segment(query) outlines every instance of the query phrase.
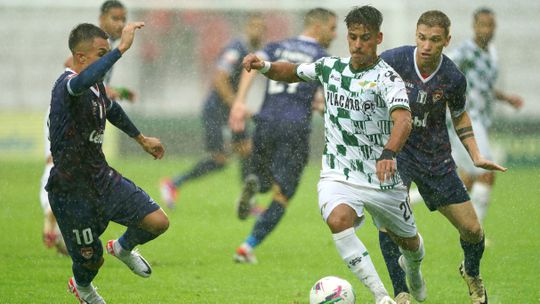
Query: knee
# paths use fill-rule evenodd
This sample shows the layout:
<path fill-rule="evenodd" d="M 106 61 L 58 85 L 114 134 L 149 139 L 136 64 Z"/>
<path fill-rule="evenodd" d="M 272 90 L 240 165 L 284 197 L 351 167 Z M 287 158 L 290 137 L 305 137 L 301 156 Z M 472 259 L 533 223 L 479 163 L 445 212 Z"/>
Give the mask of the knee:
<path fill-rule="evenodd" d="M 169 220 L 167 216 L 165 216 L 156 221 L 152 232 L 153 233 L 157 235 L 163 234 L 164 232 L 168 230 L 170 224 Z"/>
<path fill-rule="evenodd" d="M 98 271 L 104 263 L 104 259 L 101 255 L 97 261 L 93 261 L 87 262 L 82 264 L 83 267 L 92 271 Z"/>
<path fill-rule="evenodd" d="M 483 237 L 483 230 L 479 222 L 477 221 L 474 223 L 472 223 L 463 229 L 461 233 L 461 237 L 466 241 L 472 243 L 477 243 L 481 241 Z"/>
<path fill-rule="evenodd" d="M 330 215 L 327 219 L 327 224 L 332 232 L 333 233 L 338 233 L 349 228 L 353 227 L 356 219 L 356 214 L 349 206 L 340 205 L 334 209 Z"/>

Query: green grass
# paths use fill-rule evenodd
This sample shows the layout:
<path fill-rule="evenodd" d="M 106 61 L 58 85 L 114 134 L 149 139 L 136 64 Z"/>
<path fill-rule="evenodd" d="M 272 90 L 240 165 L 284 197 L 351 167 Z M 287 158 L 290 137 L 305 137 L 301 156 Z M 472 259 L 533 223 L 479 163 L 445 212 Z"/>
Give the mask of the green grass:
<path fill-rule="evenodd" d="M 318 213 L 316 186 L 319 168 L 316 162 L 306 169 L 301 185 L 285 217 L 273 234 L 256 250 L 259 265 L 239 265 L 232 262 L 232 253 L 252 229 L 253 219 L 243 222 L 236 219 L 234 201 L 240 190 L 237 165 L 233 165 L 221 172 L 193 182 L 183 188 L 176 211 L 168 211 L 171 223 L 170 229 L 161 237 L 141 247 L 141 251 L 153 266 L 154 271 L 151 278 L 143 279 L 134 275 L 120 262 L 106 255 L 105 264 L 94 282 L 102 296 L 111 303 L 307 303 L 310 286 L 322 276 L 335 275 L 347 278 L 355 288 L 359 303 L 374 303 L 364 286 L 348 271 L 338 256 L 329 231 Z M 70 260 L 44 248 L 41 241 L 42 213 L 38 199 L 39 179 L 43 170 L 41 161 L 5 161 L 0 161 L 0 229 L 2 243 L 0 247 L 0 303 L 75 303 L 74 298 L 66 292 L 66 283 L 71 274 Z M 540 269 L 538 254 L 540 247 L 537 224 L 540 217 L 540 169 L 515 169 L 499 176 L 485 226 L 489 244 L 484 255 L 482 271 L 489 293 L 490 303 L 540 303 L 540 290 L 537 285 Z M 426 257 L 423 269 L 428 286 L 428 300 L 424 303 L 468 303 L 467 290 L 457 271 L 462 255 L 456 231 L 439 213 L 429 214 L 424 206 L 418 204 L 414 209 L 418 225 L 426 243 Z M 159 199 L 157 183 L 162 176 L 175 174 L 191 165 L 191 161 L 173 159 L 160 161 L 145 159 L 129 159 L 112 162 L 113 166 L 148 192 L 152 197 Z M 357 233 L 367 246 L 387 288 L 391 288 L 378 246 L 376 231 L 369 220 Z M 112 223 L 102 237 L 102 241 L 118 237 L 123 231 L 123 227 Z M 263 196 L 260 201 L 266 203 L 269 196 Z"/>

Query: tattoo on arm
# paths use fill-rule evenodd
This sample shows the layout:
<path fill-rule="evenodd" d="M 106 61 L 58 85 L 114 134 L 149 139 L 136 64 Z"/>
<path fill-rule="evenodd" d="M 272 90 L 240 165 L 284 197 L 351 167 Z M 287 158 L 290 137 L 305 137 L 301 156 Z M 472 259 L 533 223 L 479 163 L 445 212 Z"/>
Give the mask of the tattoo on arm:
<path fill-rule="evenodd" d="M 467 138 L 472 137 L 474 137 L 474 134 L 472 126 L 467 126 L 469 127 L 464 127 L 456 130 L 456 133 L 461 141 L 462 141 Z"/>
<path fill-rule="evenodd" d="M 472 132 L 473 130 L 472 126 L 468 126 L 470 127 L 464 127 L 456 130 L 457 135 L 459 136 L 463 135 L 463 134 L 468 132 Z"/>

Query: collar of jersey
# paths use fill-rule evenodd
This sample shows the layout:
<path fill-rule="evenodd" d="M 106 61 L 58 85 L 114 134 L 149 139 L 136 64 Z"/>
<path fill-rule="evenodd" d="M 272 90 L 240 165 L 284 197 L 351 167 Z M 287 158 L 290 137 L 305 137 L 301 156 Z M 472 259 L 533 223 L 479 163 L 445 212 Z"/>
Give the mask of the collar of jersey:
<path fill-rule="evenodd" d="M 363 72 L 371 69 L 379 63 L 381 59 L 380 57 L 377 57 L 377 59 L 373 64 L 363 68 L 355 69 L 352 67 L 351 60 L 353 58 L 349 57 L 349 64 L 348 64 L 350 71 L 356 74 L 357 73 Z"/>
<path fill-rule="evenodd" d="M 415 71 L 417 75 L 423 83 L 427 83 L 430 80 L 436 75 L 440 68 L 442 64 L 444 55 L 441 54 L 441 57 L 438 65 L 436 69 L 426 78 L 422 77 L 422 75 L 418 68 L 418 66 L 416 58 L 417 48 L 415 48 L 413 54 L 413 59 Z"/>

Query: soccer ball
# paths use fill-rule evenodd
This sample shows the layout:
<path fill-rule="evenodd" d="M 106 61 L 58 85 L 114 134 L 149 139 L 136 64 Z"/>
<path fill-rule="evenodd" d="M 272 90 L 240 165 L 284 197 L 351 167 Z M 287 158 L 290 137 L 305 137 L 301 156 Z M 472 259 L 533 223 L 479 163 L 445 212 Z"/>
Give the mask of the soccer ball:
<path fill-rule="evenodd" d="M 349 282 L 341 278 L 333 276 L 328 276 L 317 281 L 311 289 L 310 294 L 310 304 L 323 304 L 327 303 L 350 304 L 355 304 L 355 296 L 353 288 Z"/>

